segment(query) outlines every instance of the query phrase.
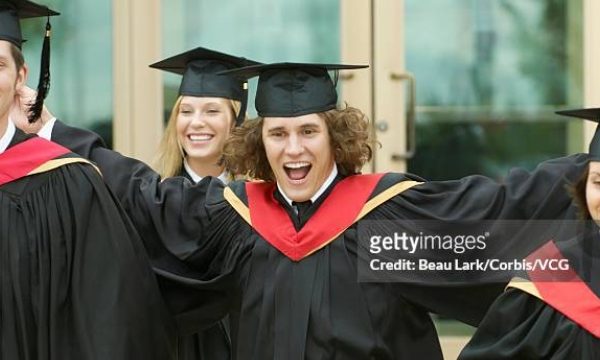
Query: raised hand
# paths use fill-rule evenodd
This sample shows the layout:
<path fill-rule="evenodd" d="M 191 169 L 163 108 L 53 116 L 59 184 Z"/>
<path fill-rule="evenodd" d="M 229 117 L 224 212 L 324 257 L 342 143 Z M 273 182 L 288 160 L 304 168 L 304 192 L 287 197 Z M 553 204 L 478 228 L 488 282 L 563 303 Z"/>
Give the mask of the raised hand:
<path fill-rule="evenodd" d="M 29 106 L 35 101 L 36 91 L 26 86 L 24 86 L 19 90 L 17 92 L 10 113 L 10 118 L 18 128 L 27 133 L 37 133 L 43 126 L 47 122 L 54 117 L 48 110 L 46 106 L 44 106 L 41 117 L 31 124 L 28 120 Z"/>

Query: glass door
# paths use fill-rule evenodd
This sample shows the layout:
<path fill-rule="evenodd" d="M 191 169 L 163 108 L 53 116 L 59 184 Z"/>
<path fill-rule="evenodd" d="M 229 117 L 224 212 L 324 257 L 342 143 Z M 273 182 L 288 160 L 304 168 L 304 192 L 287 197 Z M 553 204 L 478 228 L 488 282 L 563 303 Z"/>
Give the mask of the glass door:
<path fill-rule="evenodd" d="M 540 161 L 578 151 L 583 148 L 583 123 L 554 115 L 555 110 L 582 106 L 584 102 L 584 55 L 583 0 L 374 0 L 368 1 L 349 0 L 342 2 L 341 37 L 343 62 L 367 62 L 372 65 L 368 72 L 343 78 L 344 98 L 366 111 L 373 122 L 373 130 L 381 144 L 372 166 L 373 172 L 408 171 L 430 180 L 454 179 L 472 174 L 481 174 L 500 180 L 513 167 L 520 166 L 532 170 Z M 454 359 L 474 329 L 455 321 L 436 319 L 446 359 Z"/>
<path fill-rule="evenodd" d="M 579 107 L 583 102 L 582 1 L 555 0 L 539 1 L 503 0 L 404 0 L 405 10 L 403 19 L 404 29 L 406 69 L 416 77 L 416 132 L 417 150 L 414 157 L 408 160 L 408 170 L 429 179 L 447 179 L 477 173 L 500 179 L 511 167 L 520 166 L 530 169 L 543 160 L 564 155 L 581 146 L 581 123 L 553 115 L 556 109 Z"/>
<path fill-rule="evenodd" d="M 373 171 L 409 171 L 430 179 L 450 179 L 476 173 L 500 179 L 511 167 L 520 166 L 531 169 L 541 161 L 582 149 L 582 124 L 554 115 L 554 110 L 581 106 L 583 102 L 583 0 L 522 1 L 518 0 L 379 0 L 363 1 L 349 0 L 342 2 L 342 60 L 346 62 L 367 62 L 372 64 L 366 79 L 351 77 L 344 85 L 344 96 L 369 114 L 374 124 L 374 132 L 382 145 L 377 151 Z"/>

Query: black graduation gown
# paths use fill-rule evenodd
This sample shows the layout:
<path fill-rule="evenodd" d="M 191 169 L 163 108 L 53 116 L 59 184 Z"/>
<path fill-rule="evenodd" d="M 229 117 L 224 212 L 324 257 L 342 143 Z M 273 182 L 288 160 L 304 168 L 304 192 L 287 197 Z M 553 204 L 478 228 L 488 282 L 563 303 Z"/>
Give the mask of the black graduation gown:
<path fill-rule="evenodd" d="M 39 360 L 79 360 L 172 359 L 175 354 L 175 326 L 161 297 L 142 244 L 130 223 L 95 169 L 89 164 L 73 163 L 37 174 L 13 179 L 0 186 L 0 359 Z M 18 169 L 21 163 L 12 150 L 21 149 L 23 144 L 44 140 L 17 131 L 7 151 L 0 155 L 0 175 Z M 74 155 L 68 152 L 58 157 L 71 159 Z M 32 149 L 39 152 L 46 151 L 45 147 Z"/>
<path fill-rule="evenodd" d="M 227 360 L 231 359 L 231 341 L 229 335 L 229 324 L 227 320 L 223 319 L 216 324 L 198 333 L 185 336 L 178 337 L 178 350 L 179 360 Z M 189 173 L 184 168 L 179 175 L 193 182 L 193 180 Z"/>
<path fill-rule="evenodd" d="M 555 257 L 568 259 L 571 267 L 576 275 L 570 274 L 565 278 L 542 277 L 540 282 L 530 282 L 520 279 L 510 284 L 506 291 L 492 305 L 473 337 L 458 357 L 462 360 L 543 359 L 565 360 L 578 359 L 587 360 L 600 359 L 600 238 L 597 227 L 593 225 L 594 231 L 587 235 L 587 243 L 582 236 L 572 241 L 545 244 L 544 248 L 554 249 Z M 567 280 L 566 283 L 555 282 L 559 280 Z M 545 255 L 539 258 L 552 258 Z"/>
<path fill-rule="evenodd" d="M 432 286 L 392 283 L 359 283 L 357 277 L 357 223 L 352 223 L 323 247 L 317 248 L 308 256 L 293 260 L 258 233 L 246 220 L 243 208 L 248 206 L 247 187 L 244 182 L 233 182 L 227 189 L 219 180 L 207 178 L 195 185 L 182 178 L 161 179 L 142 163 L 96 146 L 98 139 L 94 134 L 60 125 L 53 134 L 53 139 L 97 163 L 106 174 L 105 178 L 142 234 L 157 273 L 165 280 L 163 288 L 173 310 L 179 314 L 179 325 L 183 331 L 200 323 L 210 323 L 230 311 L 234 356 L 239 359 L 442 359 L 436 332 L 428 312 L 433 311 L 476 326 L 503 286 L 497 284 Z M 431 182 L 416 186 L 371 209 L 363 220 L 402 219 L 553 219 L 571 212 L 570 201 L 564 190 L 565 181 L 574 181 L 585 167 L 587 157 L 582 155 L 545 162 L 533 174 L 522 170 L 512 171 L 503 185 L 479 175 L 455 181 Z M 371 198 L 403 180 L 421 180 L 411 175 L 389 174 L 378 181 Z M 186 265 L 175 264 L 162 247 L 184 260 Z M 328 204 L 339 209 L 346 204 Z M 280 204 L 274 200 L 271 206 L 277 208 Z M 187 289 L 177 288 L 183 284 Z"/>

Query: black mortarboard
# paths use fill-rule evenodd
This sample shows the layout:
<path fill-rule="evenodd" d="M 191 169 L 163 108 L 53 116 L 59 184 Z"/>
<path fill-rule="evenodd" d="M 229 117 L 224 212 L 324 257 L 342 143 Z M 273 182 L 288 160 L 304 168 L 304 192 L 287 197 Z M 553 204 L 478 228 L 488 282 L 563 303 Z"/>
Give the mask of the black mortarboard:
<path fill-rule="evenodd" d="M 567 116 L 580 118 L 600 123 L 600 108 L 583 108 L 585 109 L 565 110 L 556 112 L 557 114 Z M 589 146 L 588 152 L 594 160 L 600 160 L 600 129 L 597 125 L 595 134 Z"/>
<path fill-rule="evenodd" d="M 204 48 L 199 47 L 154 63 L 150 67 L 178 74 L 183 75 L 179 91 L 180 95 L 203 97 L 220 97 L 240 101 L 242 105 L 238 116 L 235 124 L 240 125 L 245 116 L 248 94 L 246 81 L 237 77 L 220 73 L 224 71 L 250 65 L 255 65 L 260 63 L 240 57 L 230 55 Z"/>
<path fill-rule="evenodd" d="M 40 117 L 43 106 L 43 102 L 46 97 L 49 90 L 50 82 L 50 39 L 51 29 L 49 17 L 60 14 L 46 7 L 27 0 L 0 0 L 0 40 L 6 40 L 21 48 L 23 42 L 19 19 L 38 17 L 48 17 L 42 51 L 40 67 L 40 76 L 37 89 L 37 95 L 34 103 L 30 105 L 29 121 L 32 122 Z"/>
<path fill-rule="evenodd" d="M 247 79 L 259 75 L 255 104 L 258 115 L 265 117 L 293 117 L 330 110 L 336 108 L 338 99 L 336 90 L 337 76 L 335 82 L 329 75 L 328 70 L 336 70 L 365 68 L 369 65 L 353 65 L 306 63 L 275 63 L 269 64 L 249 66 L 225 72 L 242 78 Z"/>
<path fill-rule="evenodd" d="M 44 6 L 25 0 L 0 0 L 0 40 L 5 40 L 10 42 L 21 48 L 22 42 L 23 42 L 19 20 L 21 19 L 59 15 L 60 14 Z"/>

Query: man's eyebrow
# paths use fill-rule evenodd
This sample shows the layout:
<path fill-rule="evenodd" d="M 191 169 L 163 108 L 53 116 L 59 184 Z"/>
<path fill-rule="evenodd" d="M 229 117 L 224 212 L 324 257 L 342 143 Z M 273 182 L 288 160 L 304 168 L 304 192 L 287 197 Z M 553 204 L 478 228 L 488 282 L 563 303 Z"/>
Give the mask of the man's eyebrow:
<path fill-rule="evenodd" d="M 301 125 L 302 128 L 311 127 L 319 127 L 319 124 L 315 123 L 306 123 Z"/>

